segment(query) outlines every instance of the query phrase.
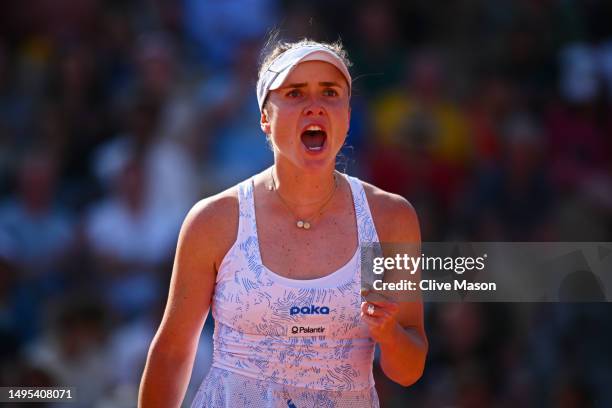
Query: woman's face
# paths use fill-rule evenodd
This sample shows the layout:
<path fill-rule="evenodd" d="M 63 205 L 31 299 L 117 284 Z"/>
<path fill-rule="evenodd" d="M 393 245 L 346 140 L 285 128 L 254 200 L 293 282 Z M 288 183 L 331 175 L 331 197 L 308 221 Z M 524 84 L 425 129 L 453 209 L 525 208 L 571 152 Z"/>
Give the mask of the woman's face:
<path fill-rule="evenodd" d="M 276 161 L 287 160 L 297 167 L 309 170 L 319 170 L 334 166 L 336 156 L 345 141 L 349 126 L 350 114 L 348 85 L 345 78 L 339 70 L 331 64 L 321 61 L 307 61 L 297 65 L 287 77 L 282 87 L 269 92 L 268 101 L 261 118 L 261 128 L 271 139 L 274 148 Z"/>

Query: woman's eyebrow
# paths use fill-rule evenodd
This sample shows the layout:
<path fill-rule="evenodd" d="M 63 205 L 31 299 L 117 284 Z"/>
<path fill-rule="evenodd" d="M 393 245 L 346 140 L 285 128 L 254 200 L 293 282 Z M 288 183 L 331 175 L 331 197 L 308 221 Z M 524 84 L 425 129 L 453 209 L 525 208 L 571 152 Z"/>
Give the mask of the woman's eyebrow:
<path fill-rule="evenodd" d="M 341 87 L 341 86 L 338 82 L 332 81 L 321 81 L 323 82 L 318 82 L 319 86 L 328 87 Z M 304 82 L 305 83 L 294 83 L 288 84 L 282 87 L 283 89 L 286 88 L 302 88 L 307 86 L 308 84 Z"/>
<path fill-rule="evenodd" d="M 284 86 L 281 88 L 299 88 L 306 87 L 307 85 L 307 83 L 292 83 Z"/>
<path fill-rule="evenodd" d="M 321 86 L 328 87 L 341 87 L 341 85 L 339 83 L 335 82 L 323 81 L 325 82 L 319 82 L 320 87 Z"/>

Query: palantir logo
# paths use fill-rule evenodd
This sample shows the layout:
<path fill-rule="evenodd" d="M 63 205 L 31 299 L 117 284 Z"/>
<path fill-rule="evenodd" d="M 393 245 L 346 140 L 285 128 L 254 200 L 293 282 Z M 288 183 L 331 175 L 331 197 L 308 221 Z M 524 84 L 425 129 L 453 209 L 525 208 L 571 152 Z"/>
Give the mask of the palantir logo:
<path fill-rule="evenodd" d="M 310 306 L 299 307 L 297 306 L 292 306 L 290 309 L 290 315 L 305 314 L 305 315 L 320 314 L 329 314 L 330 310 L 329 307 L 325 306 L 320 307 L 318 306 L 312 305 Z"/>
<path fill-rule="evenodd" d="M 288 328 L 287 336 L 292 337 L 297 337 L 318 336 L 326 336 L 326 327 L 321 325 L 317 326 L 313 326 L 307 325 L 303 326 L 302 325 L 298 326 L 292 326 Z"/>

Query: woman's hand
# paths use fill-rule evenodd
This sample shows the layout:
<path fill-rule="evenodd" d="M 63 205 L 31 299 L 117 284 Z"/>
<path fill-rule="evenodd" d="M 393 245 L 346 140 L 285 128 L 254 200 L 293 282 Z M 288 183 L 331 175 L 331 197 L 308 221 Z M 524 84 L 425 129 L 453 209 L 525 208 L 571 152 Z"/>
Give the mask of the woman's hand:
<path fill-rule="evenodd" d="M 399 305 L 382 295 L 366 289 L 362 291 L 362 295 L 366 299 L 361 305 L 361 318 L 368 326 L 371 338 L 382 345 L 390 345 L 394 343 L 402 328 L 398 321 Z"/>

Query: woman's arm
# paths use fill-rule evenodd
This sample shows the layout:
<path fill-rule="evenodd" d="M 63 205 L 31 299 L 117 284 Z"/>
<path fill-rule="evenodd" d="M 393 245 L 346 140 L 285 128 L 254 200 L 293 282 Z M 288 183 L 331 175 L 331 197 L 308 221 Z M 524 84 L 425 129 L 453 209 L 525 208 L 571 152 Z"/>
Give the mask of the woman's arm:
<path fill-rule="evenodd" d="M 378 334 L 374 335 L 380 345 L 381 351 L 380 361 L 383 372 L 392 380 L 404 386 L 408 386 L 414 383 L 422 376 L 428 345 L 422 322 L 418 324 L 419 316 L 422 321 L 422 304 L 416 302 L 412 304 L 404 303 L 387 303 L 387 306 L 372 300 L 372 303 L 377 304 L 377 314 L 386 312 L 390 315 L 385 321 L 371 328 L 372 331 L 376 330 Z"/>
<path fill-rule="evenodd" d="M 423 373 L 428 346 L 424 327 L 423 304 L 419 297 L 403 301 L 371 291 L 365 294 L 367 302 L 362 303 L 362 317 L 369 327 L 372 337 L 379 343 L 381 351 L 381 368 L 390 379 L 404 386 L 409 386 L 418 380 Z M 406 244 L 396 247 L 411 255 L 419 255 L 417 250 L 420 246 L 420 230 L 417 216 L 412 206 L 404 198 L 377 190 L 368 195 L 381 243 Z M 396 281 L 405 278 L 406 271 L 391 270 L 385 273 L 385 282 Z M 367 313 L 368 304 L 374 305 L 374 315 L 370 317 Z M 411 280 L 418 281 L 419 275 L 412 275 Z"/>
<path fill-rule="evenodd" d="M 227 251 L 236 235 L 238 211 L 236 197 L 221 195 L 209 198 L 200 202 L 194 206 L 185 219 L 179 236 L 166 308 L 159 328 L 151 344 L 140 387 L 138 404 L 139 408 L 170 407 L 180 407 L 189 383 L 194 360 L 201 331 L 208 313 L 214 288 L 218 263 Z"/>

